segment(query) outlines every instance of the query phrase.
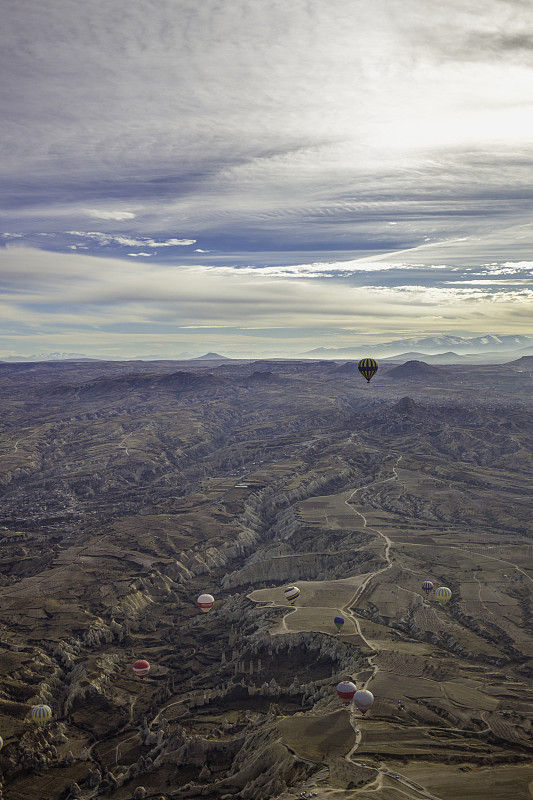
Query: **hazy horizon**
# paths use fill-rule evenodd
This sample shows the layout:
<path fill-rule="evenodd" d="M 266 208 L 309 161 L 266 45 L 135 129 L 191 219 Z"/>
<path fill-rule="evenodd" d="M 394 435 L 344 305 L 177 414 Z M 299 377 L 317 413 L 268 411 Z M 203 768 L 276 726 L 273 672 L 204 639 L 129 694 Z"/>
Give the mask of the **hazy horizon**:
<path fill-rule="evenodd" d="M 210 355 L 222 359 L 255 359 L 260 360 L 320 358 L 330 359 L 358 358 L 371 353 L 382 359 L 403 355 L 414 350 L 429 356 L 457 352 L 459 362 L 469 356 L 482 355 L 490 360 L 493 355 L 498 362 L 518 357 L 523 354 L 533 355 L 533 338 L 521 335 L 497 337 L 493 333 L 480 337 L 462 337 L 446 335 L 431 337 L 418 337 L 370 343 L 358 342 L 337 348 L 318 347 L 302 352 L 290 354 L 249 352 L 248 354 L 235 355 L 228 351 L 223 352 L 208 350 L 165 354 L 149 353 L 142 355 L 106 357 L 84 352 L 44 352 L 31 354 L 9 355 L 0 355 L 0 361 L 37 361 L 92 360 L 127 361 L 129 360 L 158 361 L 200 360 Z"/>

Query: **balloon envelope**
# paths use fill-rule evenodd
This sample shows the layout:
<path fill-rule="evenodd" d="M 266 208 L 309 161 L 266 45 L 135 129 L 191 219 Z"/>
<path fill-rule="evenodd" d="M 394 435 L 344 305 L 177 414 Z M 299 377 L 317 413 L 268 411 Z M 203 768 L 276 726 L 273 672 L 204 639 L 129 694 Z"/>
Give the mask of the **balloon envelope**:
<path fill-rule="evenodd" d="M 366 379 L 368 383 L 378 370 L 378 362 L 371 358 L 366 358 L 359 361 L 358 366 L 358 370 Z"/>
<path fill-rule="evenodd" d="M 134 674 L 142 680 L 148 673 L 150 669 L 150 664 L 145 660 L 137 660 L 133 665 L 133 670 Z"/>
<path fill-rule="evenodd" d="M 370 708 L 374 701 L 374 697 L 372 693 L 368 690 L 359 690 L 354 694 L 353 701 L 354 704 L 364 715 L 369 708 Z"/>
<path fill-rule="evenodd" d="M 349 681 L 342 681 L 337 685 L 336 690 L 339 697 L 343 700 L 349 702 L 354 696 L 356 692 L 356 688 L 355 684 Z"/>
<path fill-rule="evenodd" d="M 213 596 L 209 594 L 202 594 L 197 598 L 197 603 L 200 608 L 204 613 L 208 613 L 213 606 L 215 601 Z"/>
<path fill-rule="evenodd" d="M 300 589 L 296 586 L 292 586 L 285 589 L 284 594 L 287 600 L 292 603 L 300 596 Z"/>
<path fill-rule="evenodd" d="M 40 704 L 32 707 L 32 718 L 35 723 L 42 727 L 45 726 L 52 716 L 52 711 L 50 706 L 44 704 Z"/>
<path fill-rule="evenodd" d="M 451 590 L 447 587 L 441 587 L 436 588 L 435 594 L 435 598 L 441 605 L 445 605 L 450 599 L 452 595 Z"/>
<path fill-rule="evenodd" d="M 422 583 L 422 588 L 424 592 L 428 595 L 432 592 L 434 587 L 432 582 L 428 580 L 427 580 Z"/>
<path fill-rule="evenodd" d="M 342 616 L 338 616 L 334 618 L 334 623 L 337 628 L 339 632 L 344 624 L 345 620 Z"/>

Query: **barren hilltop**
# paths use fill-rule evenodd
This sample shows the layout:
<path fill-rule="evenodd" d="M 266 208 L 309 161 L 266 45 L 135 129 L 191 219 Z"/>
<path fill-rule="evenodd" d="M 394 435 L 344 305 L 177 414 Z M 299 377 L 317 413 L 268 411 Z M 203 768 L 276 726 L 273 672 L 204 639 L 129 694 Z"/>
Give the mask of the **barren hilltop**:
<path fill-rule="evenodd" d="M 208 358 L 184 362 L 80 362 L 0 365 L 0 670 L 1 780 L 5 799 L 13 800 L 227 798 L 290 800 L 299 797 L 404 800 L 530 799 L 533 785 L 531 681 L 533 676 L 531 479 L 533 455 L 532 372 L 528 358 L 499 366 L 382 366 L 369 385 L 348 363 L 271 361 L 245 363 Z M 339 700 L 334 687 L 346 679 L 373 692 L 375 702 L 366 716 Z M 421 589 L 424 581 L 451 589 L 452 598 L 444 607 Z M 41 729 L 31 723 L 31 707 L 48 704 L 54 717 Z M 215 605 L 206 616 L 195 605 L 201 592 L 214 595 Z M 131 668 L 137 659 L 146 659 L 152 668 L 141 682 Z M 294 584 L 301 592 L 291 607 L 283 591 Z M 346 620 L 339 633 L 332 620 L 339 615 Z"/>

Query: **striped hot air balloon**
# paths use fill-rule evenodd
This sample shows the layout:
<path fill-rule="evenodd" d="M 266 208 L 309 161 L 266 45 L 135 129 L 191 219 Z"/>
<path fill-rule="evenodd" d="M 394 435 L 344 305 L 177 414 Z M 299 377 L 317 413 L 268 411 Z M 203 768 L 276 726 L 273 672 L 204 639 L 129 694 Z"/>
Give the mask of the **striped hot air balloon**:
<path fill-rule="evenodd" d="M 428 597 L 429 596 L 433 590 L 434 587 L 432 582 L 428 580 L 425 580 L 422 584 L 422 588 Z"/>
<path fill-rule="evenodd" d="M 358 370 L 366 379 L 368 383 L 378 370 L 378 365 L 377 361 L 371 358 L 366 358 L 359 361 L 358 366 Z"/>
<path fill-rule="evenodd" d="M 364 716 L 374 702 L 374 697 L 372 693 L 368 690 L 358 690 L 354 695 L 353 699 L 353 703 Z"/>
<path fill-rule="evenodd" d="M 142 680 L 148 673 L 150 669 L 150 665 L 148 661 L 144 660 L 137 660 L 133 665 L 132 669 L 133 669 L 134 674 Z"/>
<path fill-rule="evenodd" d="M 284 594 L 287 599 L 292 605 L 296 599 L 300 596 L 300 589 L 296 586 L 292 586 L 285 589 Z"/>
<path fill-rule="evenodd" d="M 213 596 L 209 594 L 202 594 L 197 598 L 197 603 L 199 607 L 203 613 L 208 614 L 210 610 L 213 606 L 215 601 Z"/>
<path fill-rule="evenodd" d="M 342 681 L 337 685 L 336 690 L 338 695 L 341 700 L 343 700 L 345 705 L 348 705 L 354 696 L 356 692 L 356 687 L 354 683 L 350 681 Z"/>
<path fill-rule="evenodd" d="M 32 706 L 32 719 L 35 723 L 41 727 L 44 727 L 51 718 L 52 716 L 52 711 L 49 705 L 43 704 Z"/>
<path fill-rule="evenodd" d="M 435 598 L 441 605 L 445 605 L 450 599 L 452 595 L 452 591 L 447 587 L 441 586 L 436 589 L 435 594 Z"/>

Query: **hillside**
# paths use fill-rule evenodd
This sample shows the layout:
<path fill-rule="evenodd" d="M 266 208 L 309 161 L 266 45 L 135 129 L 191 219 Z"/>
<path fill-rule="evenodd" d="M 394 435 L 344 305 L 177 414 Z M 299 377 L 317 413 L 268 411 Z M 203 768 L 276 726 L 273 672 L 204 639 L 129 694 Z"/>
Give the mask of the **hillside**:
<path fill-rule="evenodd" d="M 533 677 L 531 475 L 533 467 L 533 411 L 531 371 L 516 365 L 440 368 L 425 364 L 381 368 L 369 385 L 355 369 L 280 360 L 250 363 L 93 363 L 0 369 L 0 655 L 0 784 L 8 800 L 209 798 L 296 800 L 304 791 L 325 798 L 406 798 L 526 800 L 533 780 L 531 682 Z M 366 716 L 340 702 L 334 687 L 348 678 L 373 693 L 376 700 Z M 30 721 L 32 705 L 49 704 L 54 718 L 41 732 Z M 452 590 L 446 607 L 421 589 L 425 580 Z M 206 617 L 195 605 L 198 595 L 212 593 L 216 604 Z M 142 682 L 133 675 L 132 664 L 146 658 L 152 667 Z M 301 594 L 291 606 L 283 590 L 296 584 Z M 345 620 L 339 633 L 332 621 L 340 614 Z"/>
<path fill-rule="evenodd" d="M 449 371 L 416 360 L 411 360 L 399 366 L 391 369 L 387 372 L 387 377 L 396 380 L 406 380 L 435 381 L 446 380 Z"/>

